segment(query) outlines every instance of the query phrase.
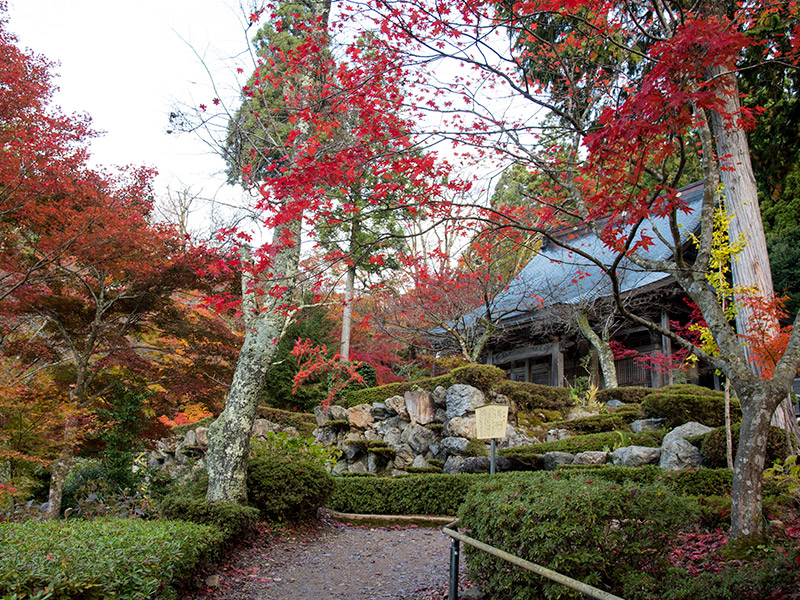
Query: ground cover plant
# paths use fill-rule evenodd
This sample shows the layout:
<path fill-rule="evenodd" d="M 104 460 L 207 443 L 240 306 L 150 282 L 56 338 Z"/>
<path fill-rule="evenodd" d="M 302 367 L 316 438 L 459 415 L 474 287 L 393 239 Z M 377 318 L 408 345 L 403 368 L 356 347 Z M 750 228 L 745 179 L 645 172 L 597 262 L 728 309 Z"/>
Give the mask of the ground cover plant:
<path fill-rule="evenodd" d="M 192 574 L 205 560 L 212 558 L 224 535 L 216 527 L 178 521 L 101 518 L 93 520 L 44 521 L 30 520 L 14 523 L 0 523 L 0 594 L 17 598 L 51 598 L 58 600 L 80 598 L 88 600 L 115 598 L 122 600 L 144 599 L 174 595 L 170 588 L 182 578 Z"/>

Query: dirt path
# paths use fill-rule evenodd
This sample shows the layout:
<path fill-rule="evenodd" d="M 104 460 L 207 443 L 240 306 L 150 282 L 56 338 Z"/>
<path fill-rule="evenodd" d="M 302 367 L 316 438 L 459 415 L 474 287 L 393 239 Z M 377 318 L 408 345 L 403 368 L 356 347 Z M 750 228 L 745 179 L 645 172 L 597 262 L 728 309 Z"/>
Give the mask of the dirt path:
<path fill-rule="evenodd" d="M 326 522 L 312 528 L 287 530 L 278 535 L 265 531 L 253 544 L 239 550 L 228 563 L 212 574 L 210 581 L 214 586 L 192 596 L 191 600 L 307 600 L 339 599 L 358 600 L 432 600 L 447 597 L 449 558 L 449 539 L 437 529 L 409 527 L 369 528 Z"/>

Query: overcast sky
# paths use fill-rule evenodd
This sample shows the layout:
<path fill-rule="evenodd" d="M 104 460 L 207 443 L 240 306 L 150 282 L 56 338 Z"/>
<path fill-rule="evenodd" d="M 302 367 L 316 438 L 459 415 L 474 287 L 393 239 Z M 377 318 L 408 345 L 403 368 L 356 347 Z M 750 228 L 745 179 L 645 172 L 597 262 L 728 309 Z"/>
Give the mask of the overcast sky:
<path fill-rule="evenodd" d="M 220 85 L 230 90 L 235 88 L 234 68 L 229 58 L 245 50 L 248 36 L 243 30 L 238 0 L 9 0 L 9 29 L 18 36 L 21 45 L 58 62 L 56 83 L 61 89 L 55 100 L 66 113 L 85 112 L 92 117 L 95 129 L 107 132 L 91 144 L 95 163 L 106 165 L 144 164 L 155 167 L 160 173 L 157 183 L 158 193 L 186 188 L 206 196 L 237 197 L 233 189 L 221 187 L 222 178 L 209 178 L 224 168 L 222 161 L 211 154 L 209 148 L 191 135 L 168 135 L 168 113 L 177 102 L 193 105 L 209 104 L 215 94 L 209 89 L 209 77 L 196 53 L 200 54 Z"/>

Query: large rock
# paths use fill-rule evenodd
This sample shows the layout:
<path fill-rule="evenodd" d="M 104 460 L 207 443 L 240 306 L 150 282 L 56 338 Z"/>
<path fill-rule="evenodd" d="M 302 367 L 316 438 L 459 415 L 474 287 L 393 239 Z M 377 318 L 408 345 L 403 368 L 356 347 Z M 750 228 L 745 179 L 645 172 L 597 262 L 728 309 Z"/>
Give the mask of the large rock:
<path fill-rule="evenodd" d="M 444 433 L 448 436 L 468 438 L 469 439 L 476 437 L 476 418 L 473 416 L 466 416 L 462 417 L 454 417 L 445 422 Z"/>
<path fill-rule="evenodd" d="M 404 397 L 397 395 L 389 398 L 384 402 L 389 412 L 393 412 L 398 415 L 401 420 L 410 421 L 410 417 L 406 405 Z"/>
<path fill-rule="evenodd" d="M 424 390 L 413 390 L 405 393 L 404 396 L 405 405 L 412 423 L 423 425 L 434 422 L 436 414 L 436 406 L 431 394 Z"/>
<path fill-rule="evenodd" d="M 638 446 L 629 446 L 620 448 L 611 453 L 612 461 L 614 465 L 637 467 L 657 463 L 660 457 L 661 449 L 657 448 Z"/>
<path fill-rule="evenodd" d="M 688 422 L 678 427 L 667 433 L 661 445 L 671 442 L 676 439 L 683 439 L 690 437 L 701 435 L 711 432 L 714 429 L 697 422 Z"/>
<path fill-rule="evenodd" d="M 546 441 L 549 442 L 557 441 L 573 436 L 569 430 L 556 428 L 557 429 L 551 429 L 547 431 Z"/>
<path fill-rule="evenodd" d="M 195 429 L 196 441 L 198 445 L 202 448 L 207 448 L 208 444 L 208 428 L 203 427 L 199 427 Z"/>
<path fill-rule="evenodd" d="M 195 430 L 189 429 L 184 436 L 183 445 L 184 447 L 193 448 L 198 447 Z"/>
<path fill-rule="evenodd" d="M 420 425 L 411 424 L 402 432 L 401 441 L 408 444 L 417 454 L 423 454 L 428 451 L 429 446 L 438 439 L 435 432 Z"/>
<path fill-rule="evenodd" d="M 331 472 L 332 476 L 339 476 L 343 473 L 348 471 L 348 461 L 345 459 L 340 459 L 333 468 Z"/>
<path fill-rule="evenodd" d="M 607 452 L 597 451 L 586 451 L 575 455 L 573 464 L 580 465 L 593 465 L 604 464 L 607 462 L 608 454 Z"/>
<path fill-rule="evenodd" d="M 617 399 L 611 399 L 611 400 L 605 403 L 605 407 L 609 409 L 613 410 L 620 407 L 625 406 L 625 403 Z"/>
<path fill-rule="evenodd" d="M 639 433 L 643 431 L 655 431 L 659 429 L 664 421 L 664 418 L 650 418 L 648 419 L 641 419 L 633 421 L 630 426 L 634 433 Z"/>
<path fill-rule="evenodd" d="M 334 428 L 326 427 L 321 427 L 316 429 L 312 432 L 315 442 L 324 445 L 334 445 L 337 440 L 337 432 L 332 429 Z"/>
<path fill-rule="evenodd" d="M 448 457 L 442 469 L 443 473 L 448 474 L 455 474 L 459 473 L 460 467 L 465 460 L 463 456 L 457 456 L 453 455 Z"/>
<path fill-rule="evenodd" d="M 699 449 L 685 439 L 687 437 L 702 435 L 714 429 L 696 422 L 689 422 L 673 430 L 666 435 L 662 443 L 659 466 L 666 470 L 679 470 L 699 467 L 702 463 L 703 457 Z"/>
<path fill-rule="evenodd" d="M 467 439 L 458 437 L 445 437 L 440 443 L 440 448 L 449 456 L 453 455 L 464 456 L 466 453 L 468 443 Z"/>
<path fill-rule="evenodd" d="M 467 415 L 467 414 L 474 413 L 475 409 L 485 404 L 485 398 L 483 393 L 478 389 L 468 385 L 462 384 L 455 384 L 448 389 L 446 395 L 446 418 L 450 419 Z"/>
<path fill-rule="evenodd" d="M 347 413 L 344 407 L 336 405 L 330 405 L 327 409 L 321 405 L 319 405 L 314 408 L 314 414 L 318 427 L 322 427 L 326 423 L 331 420 L 343 420 L 347 419 Z"/>
<path fill-rule="evenodd" d="M 383 438 L 387 443 L 390 447 L 395 448 L 401 444 L 402 432 L 401 430 L 395 427 L 392 427 L 387 430 L 383 437 Z"/>
<path fill-rule="evenodd" d="M 351 427 L 358 429 L 365 430 L 371 426 L 374 422 L 374 418 L 372 415 L 372 406 L 368 404 L 361 404 L 347 409 L 347 419 L 349 422 Z"/>
<path fill-rule="evenodd" d="M 394 463 L 394 467 L 401 470 L 413 465 L 415 457 L 415 453 L 408 444 L 403 444 L 397 448 Z"/>
<path fill-rule="evenodd" d="M 447 392 L 446 388 L 441 386 L 437 386 L 433 392 L 433 399 L 437 407 L 445 408 L 446 404 L 446 400 Z"/>
<path fill-rule="evenodd" d="M 281 429 L 280 425 L 265 419 L 255 419 L 251 431 L 251 437 L 264 437 L 267 432 L 277 432 Z"/>
<path fill-rule="evenodd" d="M 491 472 L 491 459 L 488 457 L 468 457 L 458 466 L 458 473 L 487 473 Z M 512 464 L 510 460 L 504 457 L 498 456 L 495 462 L 496 472 L 507 471 L 511 470 Z"/>
<path fill-rule="evenodd" d="M 372 413 L 373 417 L 377 420 L 384 420 L 390 416 L 389 411 L 385 403 L 374 402 L 372 405 Z"/>
<path fill-rule="evenodd" d="M 423 455 L 417 455 L 414 459 L 411 466 L 415 468 L 425 468 L 430 466 L 427 461 Z"/>
<path fill-rule="evenodd" d="M 537 443 L 539 441 L 520 431 L 516 430 L 513 426 L 509 424 L 506 429 L 506 436 L 496 442 L 496 447 L 499 449 L 525 446 Z"/>
<path fill-rule="evenodd" d="M 545 453 L 542 457 L 542 465 L 545 470 L 556 470 L 561 465 L 573 464 L 575 456 L 574 454 L 563 452 L 554 451 Z"/>
<path fill-rule="evenodd" d="M 397 416 L 393 416 L 383 421 L 379 421 L 373 424 L 373 428 L 379 435 L 384 436 L 393 429 L 401 430 L 408 426 L 409 422 Z"/>
<path fill-rule="evenodd" d="M 363 457 L 350 464 L 348 468 L 349 472 L 364 473 L 368 472 L 367 457 Z"/>

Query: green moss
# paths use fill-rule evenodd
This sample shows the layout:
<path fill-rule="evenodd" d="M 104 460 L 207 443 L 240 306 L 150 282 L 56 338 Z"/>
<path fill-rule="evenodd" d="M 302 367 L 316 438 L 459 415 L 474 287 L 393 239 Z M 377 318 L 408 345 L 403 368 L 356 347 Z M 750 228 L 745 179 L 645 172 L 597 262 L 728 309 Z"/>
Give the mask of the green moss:
<path fill-rule="evenodd" d="M 445 426 L 441 423 L 429 423 L 425 425 L 424 426 L 424 427 L 430 430 L 435 432 L 440 433 L 443 431 L 444 427 Z"/>
<path fill-rule="evenodd" d="M 710 427 L 717 427 L 724 424 L 724 393 L 697 386 L 682 384 L 670 386 L 653 391 L 642 399 L 642 408 L 646 416 L 665 418 L 667 427 L 676 427 L 691 421 L 699 422 Z M 731 413 L 734 419 L 738 420 L 741 416 L 741 410 L 738 400 L 731 399 Z"/>
<path fill-rule="evenodd" d="M 355 440 L 345 440 L 344 444 L 358 449 L 359 451 L 364 452 L 366 451 L 370 444 L 369 440 L 363 439 L 359 439 Z"/>
<path fill-rule="evenodd" d="M 391 448 L 383 446 L 377 446 L 375 447 L 369 447 L 368 450 L 369 453 L 376 455 L 387 461 L 394 459 L 396 456 L 396 451 Z"/>
<path fill-rule="evenodd" d="M 278 424 L 284 427 L 295 427 L 298 431 L 301 437 L 312 437 L 312 433 L 317 426 L 315 416 L 310 413 L 294 412 L 282 410 L 275 408 L 260 406 L 257 410 L 258 418 L 262 418 Z"/>
<path fill-rule="evenodd" d="M 622 430 L 626 427 L 626 423 L 622 416 L 615 414 L 598 414 L 566 421 L 563 426 L 573 432 L 595 433 Z"/>
<path fill-rule="evenodd" d="M 466 456 L 471 457 L 485 457 L 489 455 L 489 452 L 487 451 L 485 442 L 476 438 L 473 438 L 468 441 L 466 449 Z"/>
<path fill-rule="evenodd" d="M 605 404 L 612 400 L 617 400 L 629 404 L 640 404 L 645 396 L 653 392 L 653 388 L 634 386 L 609 388 L 597 392 L 596 399 L 598 403 Z"/>
<path fill-rule="evenodd" d="M 350 429 L 350 425 L 349 421 L 345 420 L 329 420 L 321 427 L 325 428 L 329 428 L 338 431 L 344 431 Z"/>
<path fill-rule="evenodd" d="M 727 467 L 727 449 L 725 431 L 725 426 L 717 428 L 701 437 L 701 450 L 707 465 L 714 467 Z M 766 464 L 770 465 L 776 460 L 784 460 L 787 456 L 785 432 L 779 428 L 771 426 L 767 439 L 767 451 Z M 731 426 L 734 461 L 737 455 L 741 424 L 737 423 Z"/>
<path fill-rule="evenodd" d="M 439 467 L 430 466 L 426 467 L 412 467 L 414 466 L 404 469 L 409 473 L 413 474 L 430 473 L 441 473 L 443 468 Z"/>
<path fill-rule="evenodd" d="M 444 461 L 436 459 L 429 459 L 428 458 L 427 463 L 432 466 L 442 468 L 444 465 Z"/>
<path fill-rule="evenodd" d="M 378 448 L 385 448 L 389 446 L 388 442 L 381 440 L 370 440 L 372 441 L 368 441 L 368 449 L 370 450 Z"/>

